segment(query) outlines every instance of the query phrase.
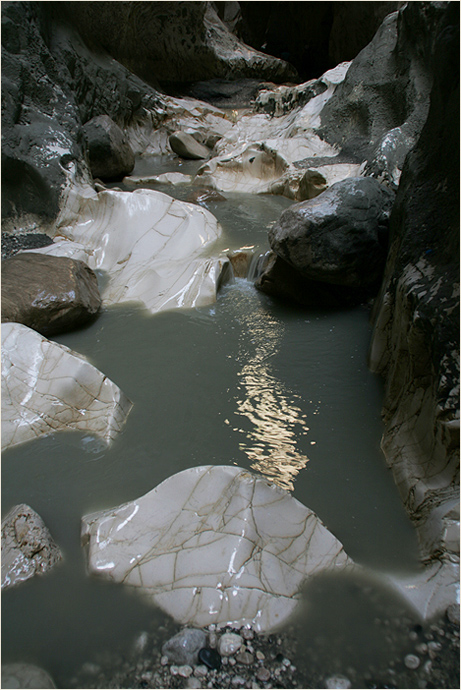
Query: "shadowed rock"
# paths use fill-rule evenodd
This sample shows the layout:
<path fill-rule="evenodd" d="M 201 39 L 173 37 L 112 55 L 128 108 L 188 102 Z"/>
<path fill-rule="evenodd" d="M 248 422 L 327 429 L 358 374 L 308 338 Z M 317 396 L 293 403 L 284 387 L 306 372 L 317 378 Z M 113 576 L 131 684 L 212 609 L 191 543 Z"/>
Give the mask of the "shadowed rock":
<path fill-rule="evenodd" d="M 129 143 L 124 133 L 118 125 L 106 115 L 100 115 L 87 122 L 83 127 L 83 135 L 86 141 L 92 175 L 103 180 L 117 179 L 130 174 L 135 164 L 135 159 Z"/>
<path fill-rule="evenodd" d="M 32 252 L 17 255 L 2 262 L 2 303 L 1 308 L 2 322 L 15 322 L 24 324 L 44 335 L 51 335 L 79 328 L 94 319 L 101 307 L 101 302 L 96 275 L 85 263 L 65 257 L 50 256 Z"/>

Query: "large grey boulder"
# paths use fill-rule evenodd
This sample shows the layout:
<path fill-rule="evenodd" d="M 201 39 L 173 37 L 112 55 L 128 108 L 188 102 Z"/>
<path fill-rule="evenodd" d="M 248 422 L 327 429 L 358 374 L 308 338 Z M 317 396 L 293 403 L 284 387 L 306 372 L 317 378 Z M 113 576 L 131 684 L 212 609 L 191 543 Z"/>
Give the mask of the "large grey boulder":
<path fill-rule="evenodd" d="M 209 158 L 211 152 L 208 148 L 195 139 L 192 135 L 181 131 L 177 131 L 170 135 L 169 140 L 170 146 L 174 153 L 183 158 L 190 159 L 205 159 Z"/>
<path fill-rule="evenodd" d="M 62 554 L 40 516 L 26 504 L 22 504 L 13 507 L 2 521 L 1 538 L 1 589 L 7 588 L 18 584 L 32 577 L 36 574 L 43 574 L 49 570 L 62 559 Z"/>
<path fill-rule="evenodd" d="M 96 316 L 101 306 L 101 302 L 96 275 L 84 262 L 64 257 L 58 257 L 31 252 L 23 252 L 2 262 L 2 293 L 1 314 L 2 322 L 14 322 L 21 323 L 47 336 L 75 329 L 86 324 Z"/>
<path fill-rule="evenodd" d="M 307 279 L 354 288 L 363 288 L 375 285 L 381 279 L 386 257 L 388 222 L 395 194 L 372 178 L 348 178 L 335 184 L 314 198 L 294 205 L 283 212 L 279 220 L 269 231 L 269 241 L 274 252 Z"/>
<path fill-rule="evenodd" d="M 390 222 L 391 241 L 383 285 L 375 307 L 375 323 L 370 355 L 370 366 L 385 377 L 384 417 L 385 427 L 382 446 L 407 510 L 418 529 L 423 558 L 427 561 L 459 563 L 459 397 L 459 51 L 459 4 L 451 2 L 436 37 L 433 64 L 434 81 L 428 118 L 417 144 L 406 159 Z"/>
<path fill-rule="evenodd" d="M 104 180 L 119 179 L 131 173 L 135 164 L 134 154 L 128 141 L 122 129 L 107 115 L 99 115 L 86 122 L 82 131 L 86 143 L 89 159 L 90 169 L 93 176 Z"/>

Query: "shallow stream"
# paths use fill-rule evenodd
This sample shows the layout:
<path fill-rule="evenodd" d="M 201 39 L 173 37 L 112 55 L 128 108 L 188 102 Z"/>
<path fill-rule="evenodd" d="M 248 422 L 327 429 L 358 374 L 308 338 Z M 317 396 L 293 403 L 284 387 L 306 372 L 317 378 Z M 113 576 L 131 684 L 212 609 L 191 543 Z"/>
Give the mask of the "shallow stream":
<path fill-rule="evenodd" d="M 380 448 L 382 381 L 367 370 L 366 361 L 370 332 L 368 306 L 339 311 L 307 310 L 279 302 L 256 291 L 250 281 L 240 278 L 222 288 L 215 305 L 151 316 L 134 304 L 109 308 L 89 328 L 55 339 L 85 355 L 135 403 L 123 431 L 108 450 L 97 438 L 81 433 L 60 433 L 4 452 L 2 467 L 2 513 L 17 503 L 27 503 L 40 514 L 65 555 L 65 561 L 47 576 L 29 581 L 2 596 L 3 661 L 26 660 L 47 668 L 60 687 L 67 687 L 79 666 L 101 652 L 127 649 L 139 632 L 165 624 L 165 616 L 120 587 L 89 579 L 85 573 L 85 555 L 79 544 L 80 520 L 83 514 L 120 504 L 144 494 L 172 474 L 196 465 L 233 464 L 258 471 L 290 490 L 296 498 L 315 511 L 353 559 L 375 572 L 406 572 L 418 569 L 417 538 L 402 506 Z M 402 615 L 413 616 L 397 598 L 372 580 L 326 577 L 310 583 L 294 628 L 323 664 L 334 659 L 332 671 L 352 665 L 368 667 L 373 659 L 384 661 L 408 644 L 400 628 Z M 281 197 L 226 194 L 227 200 L 207 203 L 207 208 L 219 219 L 225 231 L 217 249 L 254 246 L 256 252 L 267 251 L 267 229 L 291 202 Z M 166 156 L 160 163 L 141 161 L 133 174 L 157 174 L 174 168 Z M 191 188 L 156 187 L 179 198 L 187 198 Z M 387 616 L 389 621 L 384 632 L 375 622 Z"/>

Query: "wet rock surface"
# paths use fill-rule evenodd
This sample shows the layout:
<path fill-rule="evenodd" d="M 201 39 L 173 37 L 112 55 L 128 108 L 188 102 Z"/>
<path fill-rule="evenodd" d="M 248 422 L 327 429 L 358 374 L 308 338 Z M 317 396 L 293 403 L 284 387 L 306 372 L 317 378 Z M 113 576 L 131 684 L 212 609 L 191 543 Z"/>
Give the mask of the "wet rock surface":
<path fill-rule="evenodd" d="M 388 221 L 395 195 L 375 180 L 364 178 L 350 178 L 337 183 L 313 199 L 294 205 L 282 213 L 280 219 L 269 232 L 269 241 L 274 252 L 305 277 L 313 280 L 356 288 L 377 284 L 381 277 L 386 257 Z"/>
<path fill-rule="evenodd" d="M 126 136 L 120 127 L 107 115 L 100 115 L 86 122 L 82 130 L 88 153 L 91 172 L 94 178 L 100 178 L 104 180 L 118 179 L 130 174 L 134 167 L 135 161 L 134 155 Z"/>
<path fill-rule="evenodd" d="M 2 262 L 2 299 L 1 314 L 2 322 L 14 322 L 21 323 L 47 336 L 69 331 L 87 324 L 97 316 L 101 306 L 101 299 L 96 275 L 85 263 L 64 257 L 60 257 L 24 252 Z"/>
<path fill-rule="evenodd" d="M 62 554 L 40 516 L 31 508 L 25 504 L 21 504 L 12 508 L 2 521 L 1 536 L 1 588 L 5 589 L 19 584 L 37 574 L 44 574 L 61 560 Z M 2 683 L 2 687 L 47 687 L 42 685 L 9 686 Z"/>
<path fill-rule="evenodd" d="M 1 238 L 1 260 L 9 258 L 19 252 L 47 246 L 51 245 L 53 242 L 52 238 L 43 233 L 22 233 L 14 234 L 3 232 Z"/>

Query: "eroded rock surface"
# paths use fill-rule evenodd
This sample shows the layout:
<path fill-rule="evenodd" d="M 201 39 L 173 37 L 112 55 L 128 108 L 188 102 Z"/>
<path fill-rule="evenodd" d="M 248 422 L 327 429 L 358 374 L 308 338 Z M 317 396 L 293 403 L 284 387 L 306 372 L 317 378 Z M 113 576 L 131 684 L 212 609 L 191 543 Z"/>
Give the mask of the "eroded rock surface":
<path fill-rule="evenodd" d="M 12 508 L 2 521 L 1 548 L 1 589 L 7 588 L 18 584 L 38 574 L 43 574 L 49 570 L 62 559 L 62 554 L 40 516 L 27 505 L 21 504 Z"/>
<path fill-rule="evenodd" d="M 81 430 L 96 434 L 108 444 L 121 429 L 131 408 L 132 404 L 117 386 L 81 356 L 65 347 L 48 340 L 36 332 L 21 324 L 5 323 L 2 327 L 2 449 L 61 430 Z"/>
<path fill-rule="evenodd" d="M 86 122 L 82 130 L 88 153 L 91 172 L 94 178 L 100 178 L 104 180 L 118 179 L 130 174 L 134 167 L 135 161 L 134 155 L 128 140 L 121 128 L 107 115 L 100 115 Z"/>
<path fill-rule="evenodd" d="M 101 300 L 96 275 L 85 263 L 70 258 L 51 256 L 33 252 L 22 253 L 2 262 L 2 274 L 1 279 L 2 289 L 1 316 L 2 322 L 15 322 L 24 324 L 44 335 L 49 336 L 78 328 L 93 320 L 101 308 Z"/>
<path fill-rule="evenodd" d="M 178 131 L 169 136 L 169 142 L 170 146 L 174 153 L 183 158 L 190 159 L 207 159 L 210 155 L 210 150 L 205 146 L 199 142 L 191 135 L 185 132 Z"/>
<path fill-rule="evenodd" d="M 352 564 L 339 541 L 329 532 L 316 515 L 285 491 L 246 471 L 234 466 L 204 466 L 189 469 L 172 476 L 143 497 L 119 507 L 84 516 L 82 527 L 82 544 L 88 544 L 88 560 L 90 573 L 136 588 L 179 622 L 199 627 L 213 623 L 239 625 L 250 624 L 258 631 L 268 630 L 283 622 L 296 608 L 298 590 L 305 579 L 325 570 L 343 568 Z"/>

